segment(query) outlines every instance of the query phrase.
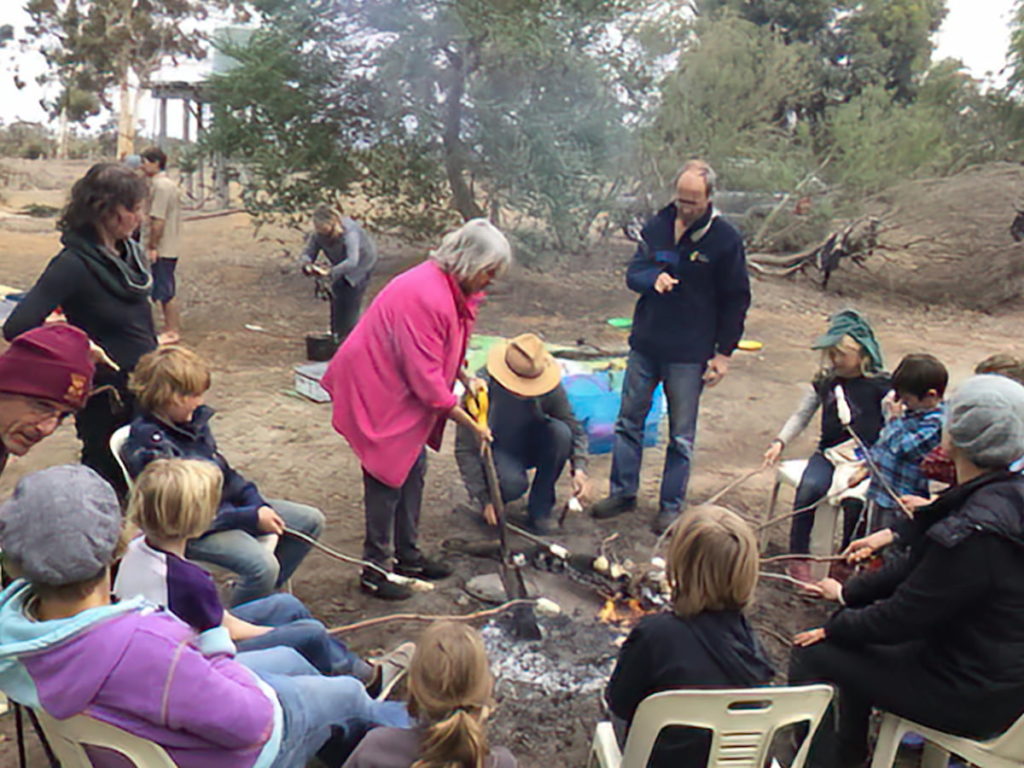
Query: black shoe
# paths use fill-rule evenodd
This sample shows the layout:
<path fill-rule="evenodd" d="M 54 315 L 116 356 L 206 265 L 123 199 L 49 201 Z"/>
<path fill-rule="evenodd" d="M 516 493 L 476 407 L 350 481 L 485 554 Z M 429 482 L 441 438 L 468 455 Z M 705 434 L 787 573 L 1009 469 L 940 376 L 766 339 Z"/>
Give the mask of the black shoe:
<path fill-rule="evenodd" d="M 360 588 L 364 592 L 380 599 L 397 601 L 412 598 L 413 592 L 409 587 L 392 582 L 376 571 L 364 571 L 360 579 Z"/>
<path fill-rule="evenodd" d="M 452 569 L 442 562 L 423 557 L 419 561 L 413 564 L 398 562 L 395 567 L 395 572 L 401 575 L 432 581 L 444 579 L 452 575 Z"/>
<path fill-rule="evenodd" d="M 528 518 L 525 524 L 525 528 L 529 531 L 537 535 L 544 536 L 549 536 L 555 533 L 558 527 L 551 514 L 537 519 Z"/>
<path fill-rule="evenodd" d="M 597 519 L 608 519 L 636 509 L 636 497 L 614 496 L 610 496 L 592 505 L 590 509 L 590 515 Z"/>
<path fill-rule="evenodd" d="M 679 512 L 668 510 L 660 510 L 652 522 L 651 529 L 656 535 L 661 535 L 666 531 L 679 516 Z"/>

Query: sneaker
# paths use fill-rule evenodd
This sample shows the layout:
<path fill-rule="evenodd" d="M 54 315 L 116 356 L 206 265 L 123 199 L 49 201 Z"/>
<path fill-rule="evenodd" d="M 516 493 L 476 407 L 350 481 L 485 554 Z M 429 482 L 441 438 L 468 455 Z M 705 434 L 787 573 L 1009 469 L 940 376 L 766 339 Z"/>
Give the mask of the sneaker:
<path fill-rule="evenodd" d="M 659 536 L 665 532 L 674 522 L 680 514 L 676 511 L 670 510 L 660 510 L 652 522 L 651 527 L 652 532 Z"/>
<path fill-rule="evenodd" d="M 407 672 L 417 645 L 413 642 L 406 642 L 401 644 L 377 659 L 372 660 L 375 670 L 374 682 L 367 686 L 367 693 L 378 701 L 385 701 Z"/>
<path fill-rule="evenodd" d="M 592 505 L 590 509 L 590 515 L 597 519 L 608 519 L 632 510 L 636 508 L 636 497 L 614 496 L 610 496 Z"/>
<path fill-rule="evenodd" d="M 409 587 L 392 582 L 376 571 L 363 571 L 360 580 L 360 588 L 364 592 L 380 599 L 389 600 L 404 600 L 412 597 L 413 592 Z"/>
<path fill-rule="evenodd" d="M 432 581 L 440 580 L 451 576 L 452 570 L 449 566 L 439 561 L 422 556 L 417 563 L 413 564 L 398 562 L 395 567 L 394 571 L 400 575 Z"/>
<path fill-rule="evenodd" d="M 787 570 L 790 577 L 799 581 L 807 583 L 815 583 L 816 580 L 813 577 L 811 571 L 811 565 L 810 561 L 804 560 L 797 560 L 789 563 Z"/>

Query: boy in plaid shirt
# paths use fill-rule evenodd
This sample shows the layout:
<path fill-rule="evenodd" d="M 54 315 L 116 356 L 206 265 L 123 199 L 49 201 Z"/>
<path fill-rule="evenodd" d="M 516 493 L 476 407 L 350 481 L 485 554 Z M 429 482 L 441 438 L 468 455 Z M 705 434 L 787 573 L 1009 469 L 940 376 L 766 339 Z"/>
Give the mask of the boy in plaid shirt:
<path fill-rule="evenodd" d="M 921 460 L 940 443 L 943 418 L 942 400 L 948 381 L 948 371 L 937 358 L 928 354 L 912 354 L 904 357 L 892 375 L 892 383 L 898 405 L 902 406 L 902 415 L 891 417 L 870 450 L 871 458 L 889 487 L 899 496 L 928 497 L 928 480 L 920 466 Z M 867 494 L 869 531 L 891 526 L 902 515 L 898 503 L 878 480 L 873 478 Z"/>

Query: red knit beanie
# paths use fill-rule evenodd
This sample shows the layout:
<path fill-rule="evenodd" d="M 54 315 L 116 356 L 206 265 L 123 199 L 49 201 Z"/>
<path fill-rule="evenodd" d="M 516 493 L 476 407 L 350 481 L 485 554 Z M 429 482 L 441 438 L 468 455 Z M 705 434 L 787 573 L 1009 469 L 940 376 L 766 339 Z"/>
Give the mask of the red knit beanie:
<path fill-rule="evenodd" d="M 90 394 L 95 367 L 91 357 L 88 335 L 78 328 L 64 323 L 55 323 L 30 330 L 16 337 L 8 348 L 0 357 L 0 391 L 41 398 L 64 404 L 77 409 L 83 407 Z"/>

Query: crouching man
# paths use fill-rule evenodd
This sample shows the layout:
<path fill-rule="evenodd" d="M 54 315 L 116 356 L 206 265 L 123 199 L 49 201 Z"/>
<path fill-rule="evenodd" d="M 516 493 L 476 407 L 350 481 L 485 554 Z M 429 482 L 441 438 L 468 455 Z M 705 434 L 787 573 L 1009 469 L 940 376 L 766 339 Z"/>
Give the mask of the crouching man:
<path fill-rule="evenodd" d="M 494 438 L 493 450 L 503 501 L 515 500 L 529 492 L 527 527 L 537 533 L 548 534 L 554 530 L 553 510 L 556 498 L 555 486 L 567 462 L 571 462 L 573 494 L 583 499 L 589 492 L 585 433 L 573 413 L 557 364 L 535 334 L 524 334 L 495 345 L 490 351 L 486 367 L 490 403 L 488 422 Z M 478 442 L 470 430 L 460 425 L 456 437 L 456 457 L 464 483 L 472 500 L 478 502 L 485 518 L 491 525 L 496 523 Z M 532 485 L 526 473 L 529 469 L 536 469 Z"/>

